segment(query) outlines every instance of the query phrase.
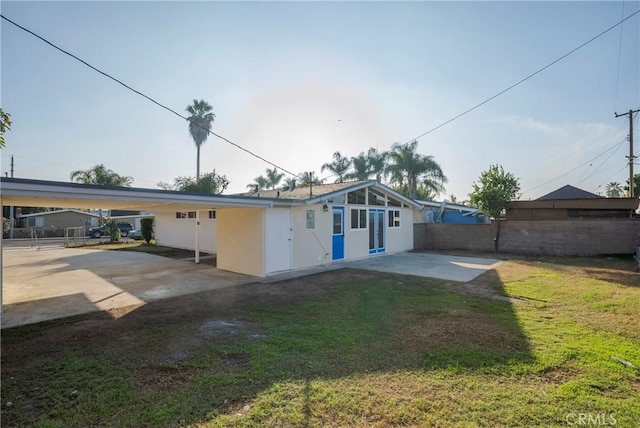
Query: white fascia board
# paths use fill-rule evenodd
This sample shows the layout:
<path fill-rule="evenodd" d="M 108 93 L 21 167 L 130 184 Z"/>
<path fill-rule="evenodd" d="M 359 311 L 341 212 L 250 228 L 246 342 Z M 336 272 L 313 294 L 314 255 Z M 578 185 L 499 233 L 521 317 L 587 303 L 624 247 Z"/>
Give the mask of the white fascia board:
<path fill-rule="evenodd" d="M 359 190 L 364 188 L 371 187 L 375 184 L 377 184 L 377 181 L 367 181 L 361 183 L 332 192 L 317 196 L 304 200 L 304 205 L 311 205 L 323 202 L 335 196 Z"/>
<path fill-rule="evenodd" d="M 4 205 L 9 205 L 14 197 L 20 200 L 32 198 L 36 200 L 61 200 L 71 204 L 75 201 L 91 201 L 97 204 L 110 201 L 115 205 L 129 204 L 133 206 L 186 205 L 205 208 L 221 206 L 236 207 L 273 207 L 273 202 L 269 200 L 263 200 L 256 198 L 244 197 L 240 198 L 215 195 L 210 196 L 150 189 L 117 189 L 97 186 L 79 185 L 74 183 L 62 184 L 55 182 L 48 182 L 24 180 L 18 181 L 3 180 L 0 193 Z"/>

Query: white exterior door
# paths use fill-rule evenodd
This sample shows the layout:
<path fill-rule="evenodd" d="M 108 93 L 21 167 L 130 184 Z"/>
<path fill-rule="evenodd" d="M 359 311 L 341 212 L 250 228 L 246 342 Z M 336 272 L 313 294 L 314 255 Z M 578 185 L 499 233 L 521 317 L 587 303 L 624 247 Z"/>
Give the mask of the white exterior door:
<path fill-rule="evenodd" d="M 292 266 L 292 232 L 291 213 L 290 209 L 270 208 L 265 210 L 266 214 L 265 229 L 265 273 L 268 274 L 281 271 L 291 270 Z"/>

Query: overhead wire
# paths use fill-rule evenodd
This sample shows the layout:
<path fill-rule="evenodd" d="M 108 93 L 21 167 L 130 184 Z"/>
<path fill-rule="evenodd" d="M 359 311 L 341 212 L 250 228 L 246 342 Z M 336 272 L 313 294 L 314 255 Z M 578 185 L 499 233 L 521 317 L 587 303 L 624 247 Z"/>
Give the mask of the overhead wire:
<path fill-rule="evenodd" d="M 617 68 L 616 75 L 616 81 L 614 98 L 614 111 L 617 111 L 618 92 L 619 88 L 620 65 L 621 63 L 622 39 L 623 41 L 623 25 L 620 25 L 619 45 L 618 48 Z M 621 17 L 624 17 L 625 2 L 623 0 L 621 6 Z"/>
<path fill-rule="evenodd" d="M 297 178 L 301 177 L 255 153 L 208 129 L 193 121 L 169 107 L 159 102 L 140 91 L 135 89 L 118 79 L 90 64 L 86 61 L 63 49 L 41 36 L 30 30 L 22 26 L 1 14 L 0 17 L 18 28 L 28 33 L 61 52 L 80 62 L 91 69 L 114 81 L 127 89 L 144 98 L 158 106 L 206 131 L 207 133 L 216 137 L 245 152 L 252 156 Z"/>
<path fill-rule="evenodd" d="M 615 144 L 604 151 L 577 166 L 566 172 L 554 178 L 543 183 L 528 189 L 522 192 L 522 195 L 532 191 L 544 186 L 565 176 L 571 173 L 587 164 L 592 162 L 598 158 L 608 152 L 618 147 L 622 143 L 618 140 Z"/>
<path fill-rule="evenodd" d="M 634 16 L 640 13 L 640 9 L 591 38 L 577 47 L 548 64 L 515 83 L 509 86 L 505 89 L 479 103 L 448 120 L 407 141 L 407 143 L 417 140 L 437 130 L 484 105 L 497 98 L 507 92 L 516 87 L 569 56 L 597 39 L 623 23 Z"/>

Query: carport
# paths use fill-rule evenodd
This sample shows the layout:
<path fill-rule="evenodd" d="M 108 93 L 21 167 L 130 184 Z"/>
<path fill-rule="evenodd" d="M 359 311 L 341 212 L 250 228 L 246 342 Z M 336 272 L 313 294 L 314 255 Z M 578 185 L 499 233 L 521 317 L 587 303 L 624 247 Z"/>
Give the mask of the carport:
<path fill-rule="evenodd" d="M 94 209 L 101 208 L 159 212 L 196 211 L 196 220 L 194 228 L 194 238 L 195 262 L 199 263 L 198 227 L 200 226 L 200 212 L 226 207 L 241 208 L 269 208 L 273 206 L 273 201 L 258 198 L 222 195 L 206 195 L 199 193 L 193 193 L 163 190 L 90 185 L 72 183 L 10 178 L 0 178 L 1 187 L 0 200 L 3 206 L 53 207 Z"/>
<path fill-rule="evenodd" d="M 198 229 L 200 225 L 200 212 L 228 208 L 239 209 L 244 208 L 251 209 L 270 208 L 274 203 L 270 200 L 239 196 L 218 195 L 149 189 L 88 185 L 73 183 L 11 178 L 0 178 L 0 200 L 3 206 L 59 207 L 64 208 L 100 208 L 160 212 L 195 211 L 197 216 L 194 224 L 193 239 L 195 254 L 195 263 L 199 263 Z M 1 297 L 3 289 L 0 276 L 0 306 L 2 303 Z M 0 251 L 0 266 L 5 269 Z M 236 254 L 235 257 L 242 257 L 242 254 Z M 219 227 L 226 227 L 224 223 Z"/>

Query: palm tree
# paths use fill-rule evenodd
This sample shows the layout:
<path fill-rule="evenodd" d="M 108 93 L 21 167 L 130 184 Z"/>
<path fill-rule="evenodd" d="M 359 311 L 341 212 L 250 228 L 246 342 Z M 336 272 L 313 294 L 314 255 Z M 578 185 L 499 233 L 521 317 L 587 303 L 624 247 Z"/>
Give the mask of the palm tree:
<path fill-rule="evenodd" d="M 70 175 L 70 179 L 79 183 L 85 184 L 118 186 L 123 187 L 130 187 L 133 182 L 133 178 L 128 176 L 122 176 L 107 168 L 102 163 L 89 169 L 72 171 Z"/>
<path fill-rule="evenodd" d="M 265 177 L 261 175 L 255 178 L 253 183 L 250 183 L 247 187 L 251 192 L 256 193 L 260 191 L 265 189 L 267 187 L 268 181 Z"/>
<path fill-rule="evenodd" d="M 333 155 L 333 162 L 323 164 L 321 168 L 321 172 L 327 169 L 333 173 L 336 177 L 335 183 L 341 183 L 345 181 L 345 175 L 349 169 L 352 161 L 348 158 L 341 155 L 339 151 L 336 151 Z"/>
<path fill-rule="evenodd" d="M 266 172 L 266 182 L 267 180 L 265 187 L 272 189 L 275 189 L 276 185 L 277 187 L 284 176 L 284 174 L 282 173 L 278 173 L 278 169 L 274 167 L 273 169 L 267 169 Z"/>
<path fill-rule="evenodd" d="M 212 111 L 212 106 L 203 99 L 201 100 L 194 99 L 193 104 L 186 107 L 186 111 L 191 115 L 187 119 L 189 122 L 188 130 L 197 148 L 197 159 L 196 180 L 199 180 L 200 174 L 200 147 L 206 140 L 211 130 L 212 125 L 216 116 Z"/>
<path fill-rule="evenodd" d="M 386 176 L 388 156 L 389 156 L 387 152 L 378 152 L 378 150 L 372 147 L 367 151 L 367 161 L 369 168 L 370 174 L 375 175 L 377 181 L 381 182 L 383 177 Z"/>
<path fill-rule="evenodd" d="M 351 158 L 352 172 L 347 173 L 344 177 L 346 180 L 350 180 L 363 181 L 368 180 L 371 174 L 370 171 L 367 157 L 363 151 L 357 156 Z"/>
<path fill-rule="evenodd" d="M 312 184 L 314 185 L 318 185 L 322 184 L 323 180 L 321 180 L 316 177 L 315 177 L 313 172 L 304 172 L 297 175 L 300 177 L 300 181 L 299 185 L 300 187 L 304 187 L 308 186 Z"/>
<path fill-rule="evenodd" d="M 607 197 L 612 198 L 619 198 L 623 192 L 621 184 L 617 182 L 611 182 L 607 184 L 606 189 L 606 193 Z"/>
<path fill-rule="evenodd" d="M 388 166 L 387 170 L 391 176 L 390 181 L 403 189 L 405 185 L 408 192 L 408 196 L 412 198 L 416 197 L 418 187 L 422 185 L 428 190 L 436 194 L 442 192 L 444 188 L 443 184 L 447 182 L 447 179 L 438 163 L 434 160 L 433 156 L 422 155 L 417 152 L 417 139 L 412 142 L 404 144 L 396 143 L 392 144 L 392 149 L 389 155 L 391 162 Z"/>
<path fill-rule="evenodd" d="M 282 188 L 283 191 L 291 191 L 295 189 L 296 185 L 296 181 L 294 177 L 287 177 L 289 178 L 285 178 L 284 182 L 285 182 Z"/>

